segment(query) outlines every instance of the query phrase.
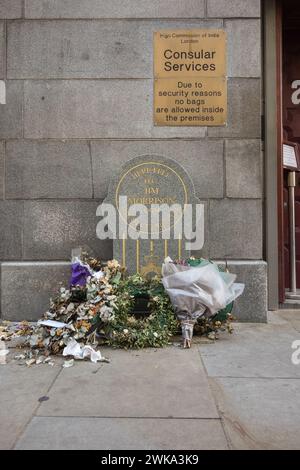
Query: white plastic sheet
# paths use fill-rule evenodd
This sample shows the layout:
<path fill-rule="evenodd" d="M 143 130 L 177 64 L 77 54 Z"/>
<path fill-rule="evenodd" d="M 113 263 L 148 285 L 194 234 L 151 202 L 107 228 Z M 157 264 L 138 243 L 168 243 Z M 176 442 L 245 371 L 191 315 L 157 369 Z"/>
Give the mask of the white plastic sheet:
<path fill-rule="evenodd" d="M 40 320 L 36 323 L 38 323 L 38 325 L 45 326 L 53 328 L 65 328 L 65 327 L 69 328 L 69 325 L 65 323 L 57 321 L 51 320 Z"/>
<path fill-rule="evenodd" d="M 81 346 L 75 339 L 71 339 L 63 351 L 63 356 L 67 356 L 69 355 L 74 356 L 75 359 L 83 359 L 86 357 L 90 357 L 90 360 L 95 363 L 99 361 L 102 362 L 107 361 L 102 356 L 100 351 L 96 351 L 89 345 Z"/>
<path fill-rule="evenodd" d="M 213 263 L 208 262 L 196 267 L 176 264 L 172 263 L 168 257 L 162 267 L 163 280 L 162 281 L 165 288 L 168 293 L 177 314 L 181 315 L 187 319 L 196 319 L 206 312 L 210 317 L 224 308 L 242 294 L 245 284 L 235 283 L 236 275 L 225 272 L 220 272 L 217 266 Z"/>
<path fill-rule="evenodd" d="M 175 264 L 168 256 L 165 261 L 162 267 L 163 284 L 169 296 L 175 310 L 177 316 L 181 323 L 184 346 L 190 348 L 193 334 L 193 327 L 197 319 L 205 314 L 208 318 L 224 308 L 242 294 L 245 285 L 235 283 L 236 275 L 225 272 L 220 272 L 217 266 L 207 260 L 203 260 L 200 265 L 194 267 L 187 265 Z"/>

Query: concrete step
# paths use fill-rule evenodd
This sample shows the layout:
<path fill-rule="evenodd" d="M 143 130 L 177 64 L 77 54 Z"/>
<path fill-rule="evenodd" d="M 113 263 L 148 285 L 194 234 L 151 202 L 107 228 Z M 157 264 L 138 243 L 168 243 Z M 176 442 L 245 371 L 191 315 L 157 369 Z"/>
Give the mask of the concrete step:
<path fill-rule="evenodd" d="M 295 310 L 299 310 L 299 314 L 300 312 L 300 300 L 288 299 L 287 299 L 283 302 L 285 303 L 280 304 L 279 307 L 280 309 L 284 309 L 291 310 L 291 309 Z"/>

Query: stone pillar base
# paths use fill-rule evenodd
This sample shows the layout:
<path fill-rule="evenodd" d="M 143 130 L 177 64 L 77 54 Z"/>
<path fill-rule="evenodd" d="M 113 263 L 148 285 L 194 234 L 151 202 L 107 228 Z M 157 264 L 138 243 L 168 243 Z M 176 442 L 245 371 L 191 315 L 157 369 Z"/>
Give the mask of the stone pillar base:
<path fill-rule="evenodd" d="M 237 320 L 243 322 L 267 322 L 267 312 L 268 308 L 267 299 L 267 263 L 263 261 L 228 261 L 228 268 L 230 272 L 237 275 L 237 281 L 245 284 L 244 294 L 235 301 L 234 306 L 233 313 Z M 221 261 L 217 261 L 218 265 L 223 266 L 226 264 Z"/>

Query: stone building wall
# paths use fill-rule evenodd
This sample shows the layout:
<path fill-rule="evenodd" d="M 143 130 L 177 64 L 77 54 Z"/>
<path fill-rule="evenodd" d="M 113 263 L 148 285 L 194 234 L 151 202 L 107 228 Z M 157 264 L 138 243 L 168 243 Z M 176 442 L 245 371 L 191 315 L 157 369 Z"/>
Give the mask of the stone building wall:
<path fill-rule="evenodd" d="M 47 306 L 49 295 L 60 281 L 68 278 L 70 250 L 79 245 L 92 249 L 95 254 L 105 259 L 112 257 L 112 242 L 97 240 L 95 233 L 97 204 L 105 198 L 109 181 L 116 168 L 132 157 L 146 153 L 156 153 L 178 160 L 192 176 L 198 197 L 207 202 L 206 237 L 203 255 L 219 260 L 230 259 L 241 280 L 247 282 L 246 293 L 237 306 L 237 314 L 241 319 L 264 320 L 266 309 L 266 267 L 263 258 L 263 155 L 261 151 L 261 27 L 260 0 L 0 0 L 0 78 L 6 82 L 6 105 L 0 105 L 0 244 L 2 317 L 35 319 Z M 228 104 L 229 118 L 227 127 L 154 127 L 152 114 L 153 62 L 152 36 L 154 31 L 167 29 L 224 28 L 228 34 Z"/>

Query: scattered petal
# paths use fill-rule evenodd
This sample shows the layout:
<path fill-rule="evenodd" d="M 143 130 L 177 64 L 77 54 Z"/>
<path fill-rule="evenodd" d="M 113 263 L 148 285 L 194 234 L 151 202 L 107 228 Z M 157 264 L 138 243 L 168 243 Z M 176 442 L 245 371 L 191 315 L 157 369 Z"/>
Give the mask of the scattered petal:
<path fill-rule="evenodd" d="M 72 359 L 64 361 L 63 367 L 66 368 L 72 367 L 74 364 L 74 359 Z"/>
<path fill-rule="evenodd" d="M 36 359 L 33 358 L 26 361 L 27 368 L 28 367 L 29 367 L 34 364 L 35 364 L 36 360 Z"/>
<path fill-rule="evenodd" d="M 2 357 L 6 356 L 9 352 L 9 350 L 5 349 L 1 349 L 0 352 L 0 357 Z"/>

